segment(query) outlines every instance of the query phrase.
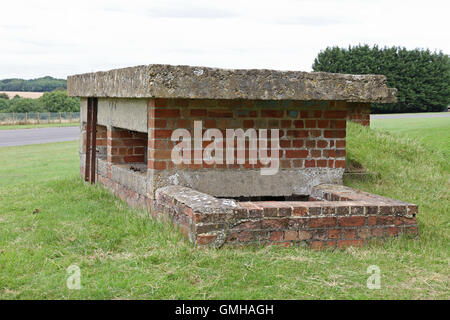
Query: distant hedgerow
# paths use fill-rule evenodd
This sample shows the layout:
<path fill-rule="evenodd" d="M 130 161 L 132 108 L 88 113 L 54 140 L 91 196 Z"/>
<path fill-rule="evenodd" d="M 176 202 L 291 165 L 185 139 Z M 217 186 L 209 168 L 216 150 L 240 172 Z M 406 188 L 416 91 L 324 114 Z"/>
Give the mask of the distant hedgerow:
<path fill-rule="evenodd" d="M 450 56 L 441 52 L 433 52 L 421 49 L 409 50 L 399 47 L 381 48 L 377 46 L 360 45 L 347 48 L 329 47 L 319 53 L 315 59 L 312 67 L 314 71 L 356 74 L 382 74 L 387 76 L 388 87 L 394 87 L 398 89 L 398 102 L 394 104 L 374 104 L 371 110 L 375 113 L 408 112 L 444 111 L 450 103 Z"/>
<path fill-rule="evenodd" d="M 56 89 L 66 89 L 67 85 L 65 79 L 58 79 L 48 76 L 39 78 L 27 80 L 14 78 L 12 79 L 6 79 L 0 80 L 0 91 L 19 91 L 42 92 L 48 92 L 52 91 Z"/>

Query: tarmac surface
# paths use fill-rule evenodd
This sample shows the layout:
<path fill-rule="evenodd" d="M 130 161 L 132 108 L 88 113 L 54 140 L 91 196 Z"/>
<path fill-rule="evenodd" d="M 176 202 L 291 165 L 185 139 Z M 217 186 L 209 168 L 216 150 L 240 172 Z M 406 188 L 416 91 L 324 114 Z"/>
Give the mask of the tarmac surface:
<path fill-rule="evenodd" d="M 74 127 L 53 127 L 47 128 L 25 129 L 4 130 L 0 130 L 0 147 L 11 146 L 15 146 L 33 144 L 41 144 L 45 143 L 69 141 L 78 140 L 79 136 L 79 127 L 78 126 Z"/>

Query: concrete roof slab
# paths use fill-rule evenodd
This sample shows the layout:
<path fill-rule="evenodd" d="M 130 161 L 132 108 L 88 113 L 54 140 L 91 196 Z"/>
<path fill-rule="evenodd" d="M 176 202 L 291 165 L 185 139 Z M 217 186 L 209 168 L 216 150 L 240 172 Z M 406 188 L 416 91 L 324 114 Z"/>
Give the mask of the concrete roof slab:
<path fill-rule="evenodd" d="M 145 98 L 221 99 L 281 100 L 333 100 L 355 102 L 396 103 L 396 89 L 387 87 L 385 75 L 354 75 L 317 72 L 283 71 L 260 69 L 223 69 L 203 67 L 162 65 L 154 64 L 112 70 L 104 72 L 89 73 L 70 76 L 66 79 L 69 96 L 88 97 Z"/>

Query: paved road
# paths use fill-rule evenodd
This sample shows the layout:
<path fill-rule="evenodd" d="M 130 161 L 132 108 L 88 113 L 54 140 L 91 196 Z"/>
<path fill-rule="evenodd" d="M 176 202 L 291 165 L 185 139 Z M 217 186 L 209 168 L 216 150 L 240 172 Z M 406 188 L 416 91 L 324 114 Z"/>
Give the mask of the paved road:
<path fill-rule="evenodd" d="M 77 140 L 79 137 L 79 126 L 75 127 L 58 127 L 46 128 L 26 129 L 4 130 L 0 130 L 0 147 L 9 146 L 14 146 L 32 144 L 38 144 L 54 142 L 59 142 Z"/>
<path fill-rule="evenodd" d="M 373 119 L 389 119 L 408 118 L 425 118 L 446 117 L 450 117 L 450 112 L 443 112 L 445 113 L 437 114 L 394 114 L 388 115 L 390 114 L 380 115 L 371 115 L 370 118 Z"/>

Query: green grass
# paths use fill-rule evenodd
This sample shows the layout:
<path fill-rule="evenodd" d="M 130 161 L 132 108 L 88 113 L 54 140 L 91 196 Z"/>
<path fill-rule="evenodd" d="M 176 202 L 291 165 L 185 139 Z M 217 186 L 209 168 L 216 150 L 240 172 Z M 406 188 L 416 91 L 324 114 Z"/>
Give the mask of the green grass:
<path fill-rule="evenodd" d="M 37 128 L 56 127 L 65 127 L 80 126 L 79 122 L 75 122 L 71 123 L 58 123 L 42 124 L 38 124 L 18 125 L 0 125 L 0 130 L 6 130 L 25 129 Z"/>
<path fill-rule="evenodd" d="M 4 147 L 0 148 L 0 187 L 4 188 L 18 184 L 27 185 L 41 184 L 53 180 L 58 180 L 74 173 L 79 165 L 78 150 L 78 141 L 70 141 L 72 142 L 44 144 L 29 145 L 17 147 Z"/>
<path fill-rule="evenodd" d="M 413 118 L 391 119 L 375 119 L 371 120 L 371 127 L 377 129 L 400 134 L 407 137 L 420 140 L 423 144 L 425 146 L 434 151 L 437 150 L 443 152 L 446 157 L 450 158 L 450 117 L 443 118 Z"/>
<path fill-rule="evenodd" d="M 420 235 L 419 239 L 401 238 L 363 248 L 350 248 L 340 251 L 319 251 L 303 248 L 260 247 L 256 248 L 196 249 L 171 226 L 148 218 L 144 212 L 131 209 L 99 186 L 87 185 L 78 178 L 78 162 L 75 142 L 0 149 L 0 264 L 0 299 L 132 299 L 210 299 L 449 299 L 449 172 L 446 158 L 442 152 L 429 153 L 421 140 L 403 138 L 393 134 L 349 124 L 348 131 L 348 156 L 377 174 L 364 180 L 346 179 L 345 184 L 371 192 L 419 204 L 420 212 L 418 216 Z M 81 268 L 81 290 L 69 290 L 66 286 L 67 274 L 65 269 L 74 263 Z M 366 287 L 367 269 L 372 264 L 381 268 L 381 290 L 371 290 Z"/>

